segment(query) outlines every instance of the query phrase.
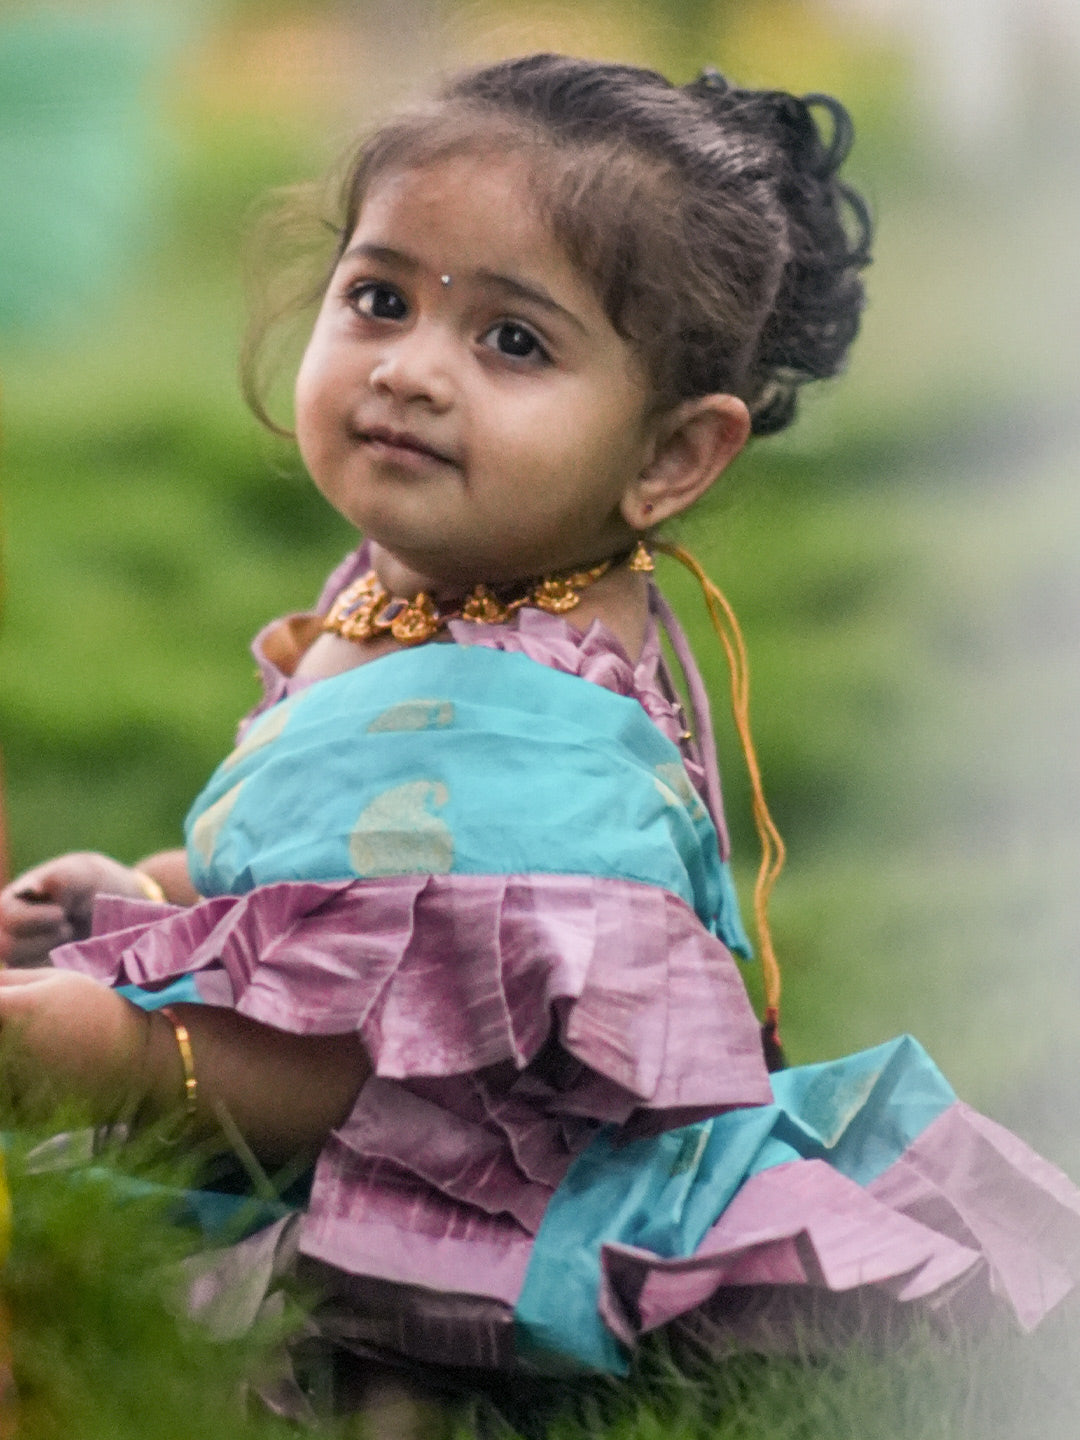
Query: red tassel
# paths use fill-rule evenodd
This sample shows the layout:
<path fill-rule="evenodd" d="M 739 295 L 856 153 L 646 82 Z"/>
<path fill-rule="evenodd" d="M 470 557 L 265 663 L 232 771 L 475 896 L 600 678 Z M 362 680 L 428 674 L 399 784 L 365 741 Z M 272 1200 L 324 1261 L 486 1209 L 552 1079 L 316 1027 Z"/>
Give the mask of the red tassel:
<path fill-rule="evenodd" d="M 767 1007 L 765 1014 L 765 1020 L 761 1028 L 761 1036 L 766 1066 L 770 1074 L 787 1068 L 788 1063 L 780 1040 L 778 1010 L 774 1007 Z"/>

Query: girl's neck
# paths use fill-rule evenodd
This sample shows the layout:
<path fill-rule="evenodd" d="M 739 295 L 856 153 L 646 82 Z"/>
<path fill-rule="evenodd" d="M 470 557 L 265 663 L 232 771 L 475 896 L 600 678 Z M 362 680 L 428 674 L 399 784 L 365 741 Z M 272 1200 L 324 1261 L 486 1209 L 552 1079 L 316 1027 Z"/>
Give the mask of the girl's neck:
<path fill-rule="evenodd" d="M 414 600 L 422 591 L 437 603 L 445 602 L 456 595 L 450 588 L 412 568 L 392 553 L 373 543 L 370 548 L 372 566 L 380 582 L 389 594 L 407 600 Z"/>
<path fill-rule="evenodd" d="M 648 587 L 646 577 L 620 566 L 609 572 L 582 594 L 580 604 L 562 617 L 566 623 L 584 634 L 595 621 L 600 621 L 616 638 L 632 662 L 636 665 L 644 646 L 648 621 Z M 287 665 L 279 658 L 283 669 L 294 678 L 309 680 L 323 679 L 376 659 L 401 648 L 389 633 L 362 645 L 321 630 L 318 617 L 308 617 L 306 624 L 313 627 L 300 635 L 286 637 L 299 654 L 293 654 Z M 434 638 L 444 641 L 450 638 L 446 631 Z"/>
<path fill-rule="evenodd" d="M 644 643 L 648 610 L 648 586 L 644 575 L 630 571 L 624 563 L 616 563 L 599 579 L 581 591 L 578 605 L 562 617 L 575 628 L 583 632 L 597 619 L 613 632 L 631 659 L 636 662 Z M 381 584 L 391 595 L 412 601 L 422 591 L 438 605 L 461 601 L 472 587 L 466 585 L 453 586 L 440 583 L 412 569 L 392 554 L 377 545 L 371 545 L 372 565 Z M 540 576 L 522 578 L 520 589 L 524 590 Z M 508 592 L 515 587 L 509 583 L 504 587 Z"/>
<path fill-rule="evenodd" d="M 538 571 L 494 580 L 489 577 L 465 574 L 452 578 L 432 576 L 375 543 L 371 543 L 369 550 L 371 565 L 378 580 L 389 595 L 411 602 L 422 593 L 442 609 L 464 600 L 481 582 L 502 596 L 509 597 L 526 594 L 536 583 L 544 579 L 569 576 L 574 571 L 587 571 L 608 557 L 601 557 L 584 560 L 578 564 L 542 572 Z M 612 570 L 621 568 L 622 555 L 607 560 Z M 587 581 L 581 589 L 589 588 Z"/>

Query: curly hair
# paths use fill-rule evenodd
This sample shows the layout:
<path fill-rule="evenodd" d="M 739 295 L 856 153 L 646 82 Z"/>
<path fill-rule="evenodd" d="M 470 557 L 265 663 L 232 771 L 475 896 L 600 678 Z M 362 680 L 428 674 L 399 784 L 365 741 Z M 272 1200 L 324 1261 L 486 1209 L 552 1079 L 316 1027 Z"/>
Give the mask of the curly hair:
<path fill-rule="evenodd" d="M 351 157 L 341 186 L 333 268 L 348 244 L 370 186 L 384 173 L 427 165 L 461 152 L 525 153 L 529 161 L 535 203 L 571 259 L 591 281 L 613 326 L 641 355 L 661 406 L 710 393 L 733 393 L 748 404 L 753 434 L 775 433 L 793 420 L 801 384 L 838 373 L 858 328 L 865 295 L 859 272 L 870 260 L 871 221 L 862 196 L 837 177 L 854 135 L 848 112 L 833 97 L 736 88 L 711 68 L 682 88 L 655 71 L 552 54 L 535 54 L 461 72 L 434 97 L 376 131 Z M 254 383 L 244 388 L 263 417 Z"/>

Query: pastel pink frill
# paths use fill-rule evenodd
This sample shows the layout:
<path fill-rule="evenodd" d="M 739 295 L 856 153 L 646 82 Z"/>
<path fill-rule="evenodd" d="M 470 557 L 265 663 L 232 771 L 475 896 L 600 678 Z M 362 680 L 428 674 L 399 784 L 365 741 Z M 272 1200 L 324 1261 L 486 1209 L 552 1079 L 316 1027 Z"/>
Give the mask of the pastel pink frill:
<path fill-rule="evenodd" d="M 55 962 L 113 984 L 159 985 L 183 973 L 193 974 L 205 999 L 295 1034 L 358 1033 L 375 1072 L 320 1157 L 298 1241 L 303 1252 L 347 1273 L 435 1291 L 469 1294 L 511 1308 L 523 1282 L 534 1236 L 555 1186 L 601 1120 L 646 1132 L 770 1098 L 756 1027 L 735 962 L 681 901 L 656 887 L 584 877 L 438 875 L 327 883 L 284 883 L 183 908 L 106 897 L 98 903 L 93 937 L 55 952 Z"/>

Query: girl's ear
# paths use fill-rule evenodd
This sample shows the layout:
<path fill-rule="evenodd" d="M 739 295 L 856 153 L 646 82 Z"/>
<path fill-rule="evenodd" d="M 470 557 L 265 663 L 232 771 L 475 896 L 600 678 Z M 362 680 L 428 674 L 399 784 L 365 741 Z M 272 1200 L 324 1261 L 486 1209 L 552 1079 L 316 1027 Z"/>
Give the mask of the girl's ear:
<path fill-rule="evenodd" d="M 689 508 L 705 492 L 742 449 L 750 433 L 750 416 L 744 401 L 732 395 L 713 394 L 680 403 L 657 420 L 650 459 L 624 493 L 620 507 L 623 519 L 635 530 L 645 530 Z"/>

